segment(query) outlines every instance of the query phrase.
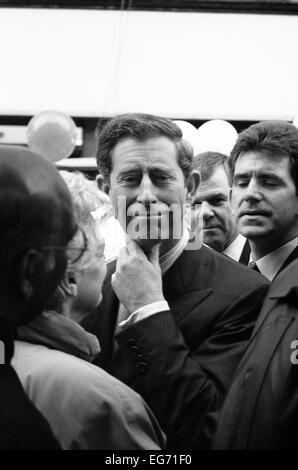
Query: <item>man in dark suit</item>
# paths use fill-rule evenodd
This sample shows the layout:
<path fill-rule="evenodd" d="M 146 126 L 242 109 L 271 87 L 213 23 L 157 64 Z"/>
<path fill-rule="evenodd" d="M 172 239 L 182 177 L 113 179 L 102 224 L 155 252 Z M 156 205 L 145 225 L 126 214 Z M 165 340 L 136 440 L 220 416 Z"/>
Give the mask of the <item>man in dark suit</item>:
<path fill-rule="evenodd" d="M 203 242 L 215 250 L 228 256 L 235 260 L 247 265 L 249 260 L 250 252 L 249 242 L 238 231 L 230 200 L 231 187 L 232 183 L 229 167 L 229 159 L 226 155 L 216 152 L 205 152 L 194 156 L 193 168 L 199 172 L 200 176 L 200 183 L 192 203 L 191 213 L 192 225 L 197 227 L 200 231 L 200 224 L 196 223 L 196 218 L 202 217 Z"/>
<path fill-rule="evenodd" d="M 198 183 L 198 174 L 192 171 L 192 149 L 183 141 L 181 132 L 177 125 L 170 120 L 149 115 L 129 114 L 119 116 L 109 121 L 99 135 L 97 157 L 105 189 L 109 194 L 115 209 L 115 213 L 130 238 L 120 253 L 115 272 L 115 265 L 110 265 L 103 291 L 103 300 L 99 309 L 85 326 L 99 337 L 102 351 L 97 363 L 137 390 L 149 403 L 168 437 L 168 448 L 207 448 L 214 431 L 213 416 L 220 407 L 237 365 L 244 352 L 269 284 L 262 276 L 202 245 L 200 239 L 190 240 L 184 221 L 186 198 L 194 196 Z"/>
<path fill-rule="evenodd" d="M 253 125 L 239 134 L 237 141 L 231 153 L 231 165 L 233 177 L 232 202 L 238 228 L 241 234 L 249 240 L 251 251 L 251 261 L 259 271 L 271 281 L 298 256 L 298 129 L 290 123 L 279 121 L 265 121 Z"/>
<path fill-rule="evenodd" d="M 47 422 L 27 397 L 15 372 L 10 363 L 13 355 L 17 327 L 29 322 L 43 311 L 44 306 L 55 290 L 64 273 L 67 263 L 66 247 L 76 229 L 72 212 L 71 199 L 65 184 L 54 166 L 39 156 L 21 147 L 9 146 L 0 146 L 0 321 L 0 398 L 0 449 L 58 449 L 59 445 L 53 435 Z"/>
<path fill-rule="evenodd" d="M 284 270 L 272 284 L 265 301 L 246 352 L 237 369 L 234 380 L 223 405 L 213 446 L 214 449 L 236 450 L 252 450 L 287 449 L 298 450 L 298 407 L 297 396 L 298 350 L 298 260 L 295 260 Z"/>

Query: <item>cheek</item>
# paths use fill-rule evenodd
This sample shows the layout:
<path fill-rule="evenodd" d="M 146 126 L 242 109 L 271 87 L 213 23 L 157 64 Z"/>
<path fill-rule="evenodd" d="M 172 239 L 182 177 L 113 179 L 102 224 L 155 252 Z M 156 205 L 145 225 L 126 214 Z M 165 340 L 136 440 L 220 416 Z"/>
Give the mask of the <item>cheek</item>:
<path fill-rule="evenodd" d="M 234 217 L 231 206 L 227 206 L 222 212 L 221 217 L 222 217 L 224 221 L 225 219 L 225 223 L 229 228 L 233 225 L 234 221 Z"/>
<path fill-rule="evenodd" d="M 168 186 L 164 188 L 159 192 L 158 196 L 161 201 L 166 203 L 168 205 L 177 204 L 181 206 L 186 202 L 187 190 L 186 188 L 181 188 L 181 186 L 175 185 L 172 186 Z"/>
<path fill-rule="evenodd" d="M 186 200 L 187 192 L 187 188 L 185 187 L 182 188 L 181 186 L 178 187 L 173 189 L 172 193 L 174 198 L 179 199 L 183 204 Z"/>
<path fill-rule="evenodd" d="M 102 288 L 103 282 L 105 278 L 107 270 L 105 262 L 103 257 L 97 264 L 92 267 L 88 273 L 88 278 L 90 283 L 89 285 L 95 296 L 100 295 Z"/>
<path fill-rule="evenodd" d="M 95 292 L 101 290 L 102 286 L 107 270 L 106 265 L 103 257 L 101 261 L 100 261 L 95 265 L 85 270 L 84 275 L 82 281 L 82 285 L 90 290 L 94 290 Z"/>
<path fill-rule="evenodd" d="M 235 211 L 239 203 L 240 198 L 240 194 L 238 190 L 233 190 L 233 192 L 231 196 L 231 206 L 233 211 Z"/>
<path fill-rule="evenodd" d="M 118 218 L 122 215 L 126 214 L 126 209 L 130 202 L 133 196 L 131 195 L 131 191 L 124 190 L 124 188 L 118 187 L 112 189 L 109 195 L 114 209 L 115 217 Z"/>

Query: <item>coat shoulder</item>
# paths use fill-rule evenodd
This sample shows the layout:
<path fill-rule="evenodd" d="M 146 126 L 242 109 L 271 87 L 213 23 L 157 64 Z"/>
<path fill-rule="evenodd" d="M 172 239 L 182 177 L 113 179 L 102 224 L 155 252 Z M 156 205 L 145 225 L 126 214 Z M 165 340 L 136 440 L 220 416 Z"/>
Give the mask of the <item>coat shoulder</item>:
<path fill-rule="evenodd" d="M 267 278 L 261 274 L 240 263 L 235 261 L 227 256 L 217 252 L 204 245 L 199 251 L 202 253 L 197 253 L 197 262 L 202 265 L 201 270 L 203 272 L 209 272 L 214 281 L 220 283 L 222 285 L 232 286 L 235 290 L 239 291 L 240 288 L 243 292 L 264 287 L 264 289 L 268 289 L 270 284 Z M 194 263 L 195 258 L 190 255 L 190 262 Z"/>

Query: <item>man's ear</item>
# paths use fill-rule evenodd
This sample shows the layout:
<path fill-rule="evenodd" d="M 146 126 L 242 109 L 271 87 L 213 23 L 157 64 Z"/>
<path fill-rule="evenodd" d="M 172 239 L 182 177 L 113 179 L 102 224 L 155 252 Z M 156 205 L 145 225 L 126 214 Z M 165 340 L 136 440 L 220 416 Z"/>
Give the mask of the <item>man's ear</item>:
<path fill-rule="evenodd" d="M 60 287 L 66 295 L 66 296 L 71 297 L 76 297 L 78 292 L 77 283 L 77 274 L 67 270 L 64 276 L 59 285 Z"/>
<path fill-rule="evenodd" d="M 40 277 L 44 275 L 44 261 L 41 255 L 41 253 L 33 249 L 26 252 L 23 256 L 18 266 L 18 270 L 16 276 L 16 280 L 18 284 L 19 289 L 26 300 L 30 299 L 34 293 L 34 290 L 38 287 L 34 284 L 36 284 L 36 280 L 40 279 Z"/>
<path fill-rule="evenodd" d="M 99 174 L 98 174 L 96 178 L 96 181 L 98 189 L 99 189 L 108 195 L 109 195 L 109 192 L 110 188 L 108 182 L 104 179 L 103 175 Z"/>
<path fill-rule="evenodd" d="M 187 181 L 187 190 L 188 198 L 192 199 L 195 195 L 199 186 L 200 182 L 200 175 L 198 171 L 197 170 L 193 170 L 190 175 Z"/>

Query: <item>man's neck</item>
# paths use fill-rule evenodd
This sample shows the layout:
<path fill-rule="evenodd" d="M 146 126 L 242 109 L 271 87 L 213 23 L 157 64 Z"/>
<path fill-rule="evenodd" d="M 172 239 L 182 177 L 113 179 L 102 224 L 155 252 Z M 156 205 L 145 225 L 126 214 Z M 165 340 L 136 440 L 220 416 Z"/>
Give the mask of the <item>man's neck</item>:
<path fill-rule="evenodd" d="M 160 257 L 164 255 L 170 251 L 173 247 L 179 243 L 180 239 L 173 239 L 169 240 L 161 240 L 163 241 L 156 240 L 157 243 L 160 243 L 160 248 L 159 255 Z M 150 252 L 155 244 L 151 242 L 153 241 L 146 241 L 144 244 L 141 240 L 139 243 L 142 248 L 146 254 L 150 253 Z"/>
<path fill-rule="evenodd" d="M 160 249 L 160 253 L 159 251 L 160 257 L 166 254 L 167 253 L 175 246 L 180 242 L 180 239 L 176 239 L 172 240 L 166 240 L 162 242 L 161 241 Z"/>
<path fill-rule="evenodd" d="M 292 240 L 298 236 L 298 233 L 295 233 L 281 239 L 280 238 L 276 239 L 273 238 L 264 240 L 264 239 L 261 240 L 257 238 L 255 239 L 249 239 L 249 243 L 250 245 L 252 258 L 256 261 L 260 259 L 284 245 Z"/>
<path fill-rule="evenodd" d="M 236 229 L 227 240 L 224 247 L 222 251 L 226 250 L 229 245 L 231 245 L 232 242 L 238 237 L 239 233 Z"/>

